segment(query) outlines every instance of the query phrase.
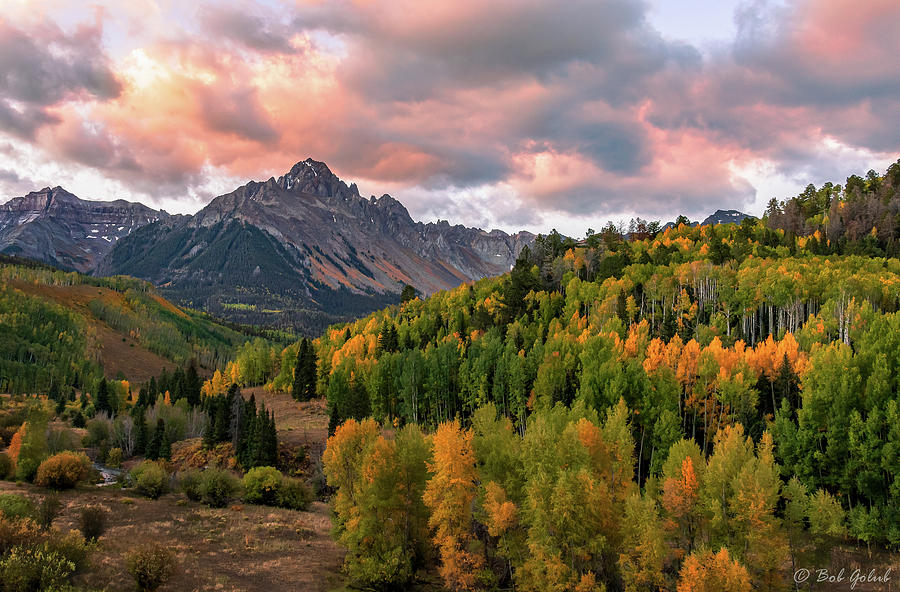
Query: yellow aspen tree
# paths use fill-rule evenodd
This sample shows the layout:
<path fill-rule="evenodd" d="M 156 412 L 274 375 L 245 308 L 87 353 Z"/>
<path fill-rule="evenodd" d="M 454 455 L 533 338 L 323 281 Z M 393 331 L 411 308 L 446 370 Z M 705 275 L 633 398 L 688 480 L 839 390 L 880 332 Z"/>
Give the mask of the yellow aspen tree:
<path fill-rule="evenodd" d="M 472 548 L 477 541 L 472 533 L 473 513 L 473 502 L 477 493 L 477 475 L 474 452 L 472 444 L 473 431 L 461 429 L 458 420 L 440 424 L 433 437 L 434 458 L 428 467 L 434 476 L 428 481 L 423 498 L 431 513 L 428 524 L 434 531 L 433 541 L 438 549 L 441 561 L 440 573 L 447 587 L 454 591 L 479 589 L 480 573 L 485 568 L 482 556 Z"/>

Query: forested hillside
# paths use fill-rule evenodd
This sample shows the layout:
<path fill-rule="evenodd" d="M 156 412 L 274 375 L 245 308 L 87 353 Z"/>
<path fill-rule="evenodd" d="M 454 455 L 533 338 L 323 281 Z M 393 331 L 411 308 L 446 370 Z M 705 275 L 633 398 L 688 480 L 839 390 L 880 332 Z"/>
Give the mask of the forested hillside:
<path fill-rule="evenodd" d="M 729 225 L 671 228 L 661 233 L 639 220 L 627 235 L 610 226 L 578 243 L 553 234 L 523 252 L 511 273 L 404 303 L 350 324 L 333 327 L 316 341 L 319 393 L 327 395 L 334 431 L 325 459 L 329 480 L 336 488 L 336 533 L 348 550 L 347 569 L 359 582 L 403 582 L 434 561 L 451 590 L 513 585 L 524 590 L 673 589 L 688 581 L 688 589 L 785 589 L 791 568 L 844 540 L 896 548 L 900 543 L 900 410 L 896 396 L 900 366 L 900 261 L 891 257 L 897 250 L 896 204 L 900 165 L 892 166 L 887 175 L 803 195 L 772 207 L 766 218 Z M 282 374 L 294 368 L 294 347 L 282 354 Z M 797 225 L 791 220 L 796 207 L 812 203 Z M 381 432 L 368 416 L 385 426 L 408 426 Z M 407 525 L 399 532 L 382 526 L 387 523 Z M 288 384 L 279 374 L 272 386 Z"/>
<path fill-rule="evenodd" d="M 5 258 L 0 261 L 0 392 L 44 393 L 51 389 L 62 390 L 91 385 L 105 372 L 110 378 L 118 376 L 134 380 L 144 380 L 166 368 L 183 367 L 193 362 L 202 371 L 212 372 L 233 357 L 236 350 L 247 338 L 238 332 L 218 324 L 205 315 L 176 307 L 156 294 L 155 289 L 147 283 L 125 277 L 95 278 L 13 258 Z"/>

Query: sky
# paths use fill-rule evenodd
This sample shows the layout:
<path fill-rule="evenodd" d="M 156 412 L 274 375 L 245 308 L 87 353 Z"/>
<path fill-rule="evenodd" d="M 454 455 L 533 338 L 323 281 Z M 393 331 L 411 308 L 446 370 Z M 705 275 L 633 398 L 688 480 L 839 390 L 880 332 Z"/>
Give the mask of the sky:
<path fill-rule="evenodd" d="M 572 236 L 635 216 L 666 221 L 681 213 L 698 220 L 722 207 L 760 215 L 768 199 L 793 196 L 809 184 L 842 183 L 849 174 L 883 170 L 900 156 L 900 4 L 891 0 L 263 0 L 238 2 L 218 0 L 4 0 L 0 18 L 0 201 L 44 187 L 60 185 L 85 199 L 128 199 L 182 214 L 195 212 L 215 197 L 249 181 L 277 177 L 308 156 L 326 162 L 344 181 L 357 183 L 363 196 L 391 193 L 420 221 L 444 220 L 490 229 L 546 231 L 553 227 Z"/>

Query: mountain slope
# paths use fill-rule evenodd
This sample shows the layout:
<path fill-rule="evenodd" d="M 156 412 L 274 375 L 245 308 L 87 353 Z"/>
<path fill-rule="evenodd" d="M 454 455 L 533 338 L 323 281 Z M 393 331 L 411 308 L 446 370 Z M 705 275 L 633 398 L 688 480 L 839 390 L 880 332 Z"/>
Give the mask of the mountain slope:
<path fill-rule="evenodd" d="M 250 183 L 217 198 L 193 216 L 172 217 L 139 229 L 117 244 L 95 270 L 102 275 L 127 273 L 156 283 L 162 291 L 177 300 L 235 320 L 281 324 L 317 329 L 332 321 L 355 316 L 395 302 L 404 285 L 411 284 L 424 295 L 471 280 L 507 272 L 523 247 L 535 239 L 529 232 L 512 235 L 499 231 L 490 232 L 442 223 L 415 223 L 401 203 L 389 196 L 362 198 L 355 185 L 346 185 L 322 163 L 307 158 L 278 179 Z"/>
<path fill-rule="evenodd" d="M 150 284 L 129 278 L 98 278 L 65 272 L 19 259 L 0 255 L 0 392 L 43 392 L 52 384 L 79 388 L 103 374 L 112 379 L 120 374 L 132 381 L 142 381 L 159 374 L 162 369 L 195 363 L 201 373 L 209 373 L 232 357 L 236 349 L 247 340 L 246 336 L 211 320 L 206 315 L 177 307 L 159 296 Z"/>
<path fill-rule="evenodd" d="M 124 201 L 102 202 L 82 200 L 60 187 L 42 189 L 11 200 L 0 207 L 0 253 L 19 256 L 44 262 L 63 268 L 84 272 L 90 271 L 118 240 L 140 227 L 168 216 L 165 212 L 154 210 L 142 204 Z"/>

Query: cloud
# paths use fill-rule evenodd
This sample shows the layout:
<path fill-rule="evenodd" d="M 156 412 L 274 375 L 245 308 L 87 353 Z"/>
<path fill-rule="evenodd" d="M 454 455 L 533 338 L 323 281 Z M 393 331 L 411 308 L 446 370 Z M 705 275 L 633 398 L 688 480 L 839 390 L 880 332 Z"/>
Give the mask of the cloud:
<path fill-rule="evenodd" d="M 231 6 L 218 4 L 200 7 L 199 18 L 204 29 L 215 39 L 222 39 L 236 43 L 248 49 L 266 53 L 277 53 L 294 54 L 302 51 L 291 44 L 293 33 L 290 23 L 281 22 L 276 16 L 251 5 L 245 4 Z"/>
<path fill-rule="evenodd" d="M 198 85 L 193 87 L 194 100 L 199 104 L 203 117 L 211 130 L 235 135 L 262 143 L 273 143 L 278 140 L 279 134 L 267 117 L 257 95 L 256 89 L 228 84 Z"/>
<path fill-rule="evenodd" d="M 42 11 L 41 22 L 0 22 L 0 130 L 27 141 L 54 160 L 90 169 L 135 193 L 160 198 L 203 195 L 220 177 L 268 179 L 308 156 L 325 161 L 341 176 L 377 194 L 390 190 L 417 216 L 508 227 L 590 218 L 635 215 L 656 218 L 683 212 L 697 219 L 720 207 L 750 207 L 757 199 L 761 170 L 785 179 L 821 182 L 846 173 L 841 156 L 849 153 L 881 163 L 900 150 L 900 7 L 895 0 L 874 0 L 853 5 L 841 0 L 748 1 L 735 13 L 737 38 L 701 52 L 685 42 L 666 39 L 648 23 L 645 3 L 634 0 L 416 2 L 412 0 L 259 1 L 246 3 L 154 4 L 156 11 L 129 11 L 108 0 L 96 0 L 106 6 L 90 25 L 50 20 L 56 12 Z"/>
<path fill-rule="evenodd" d="M 113 99 L 119 95 L 121 87 L 101 46 L 102 29 L 99 24 L 78 26 L 72 34 L 66 34 L 52 23 L 46 22 L 28 29 L 19 28 L 4 20 L 0 20 L 0 125 L 2 129 L 22 138 L 32 138 L 39 128 L 59 121 L 49 109 L 63 102 L 86 98 L 105 100 Z"/>

